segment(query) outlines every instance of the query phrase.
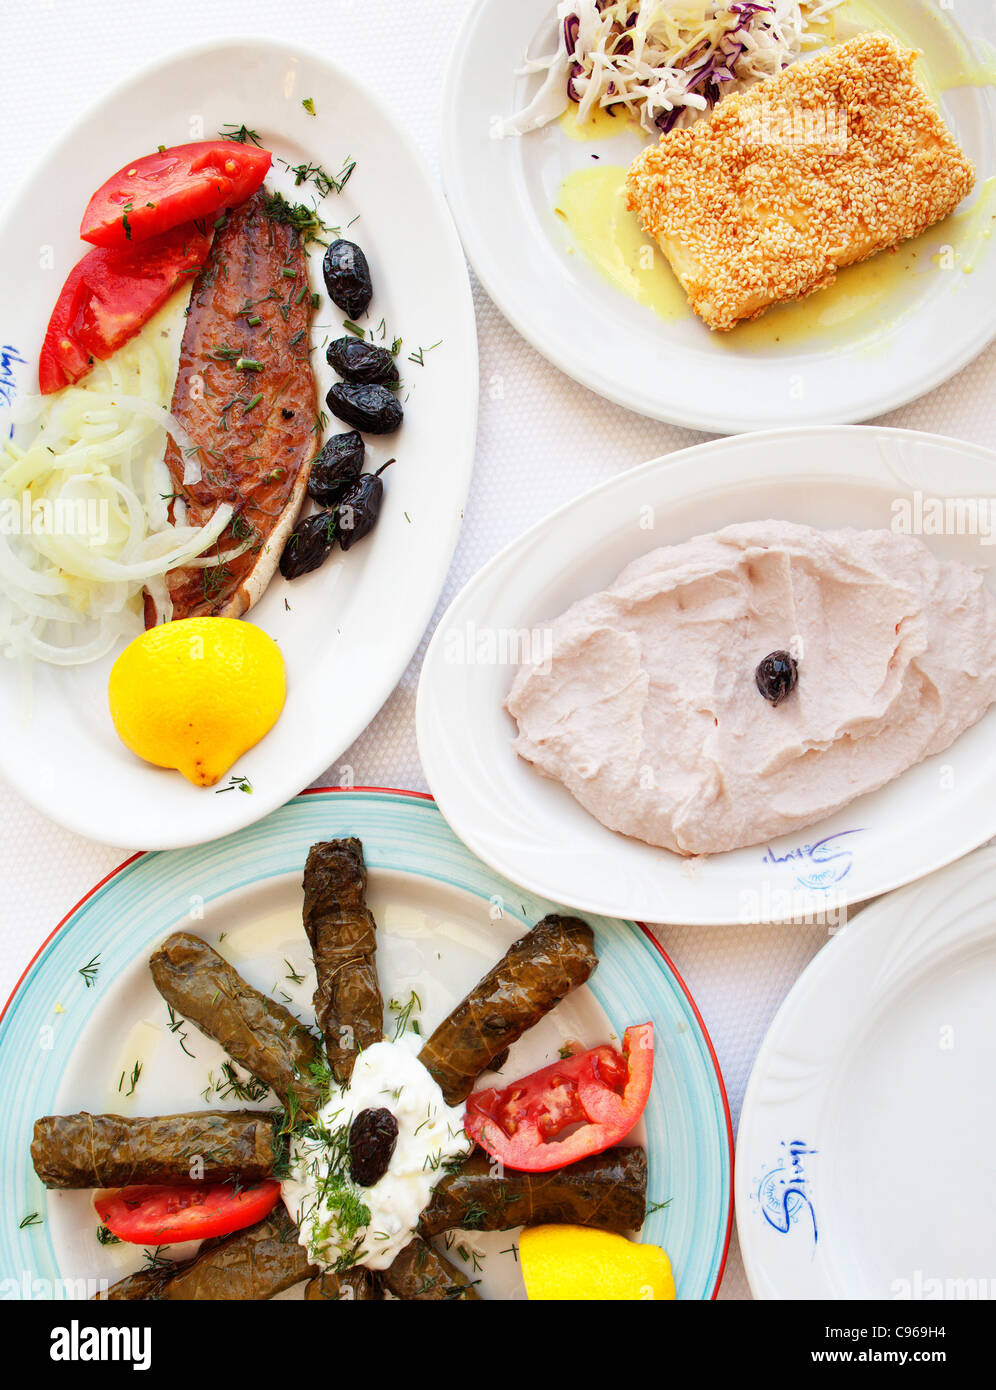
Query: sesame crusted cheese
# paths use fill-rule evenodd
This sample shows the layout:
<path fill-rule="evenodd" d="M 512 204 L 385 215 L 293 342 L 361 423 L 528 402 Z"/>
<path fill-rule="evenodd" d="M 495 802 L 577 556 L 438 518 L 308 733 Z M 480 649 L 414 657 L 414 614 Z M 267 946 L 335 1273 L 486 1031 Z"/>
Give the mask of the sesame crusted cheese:
<path fill-rule="evenodd" d="M 648 234 L 656 239 L 688 295 L 692 307 L 713 329 L 728 330 L 780 301 L 803 297 L 832 283 L 838 269 L 923 232 L 950 213 L 972 188 L 975 173 L 912 71 L 917 55 L 883 34 L 867 34 L 788 69 L 784 74 L 721 103 L 710 120 L 667 134 L 637 157 L 628 174 L 629 203 Z"/>

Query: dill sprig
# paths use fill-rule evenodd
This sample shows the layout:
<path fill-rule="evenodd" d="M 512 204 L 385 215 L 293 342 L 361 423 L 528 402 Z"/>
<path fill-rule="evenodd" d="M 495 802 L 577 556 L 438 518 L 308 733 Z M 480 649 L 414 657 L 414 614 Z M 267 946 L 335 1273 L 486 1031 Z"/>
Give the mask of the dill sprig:
<path fill-rule="evenodd" d="M 134 1093 L 138 1082 L 141 1076 L 143 1068 L 143 1064 L 141 1060 L 136 1060 L 131 1071 L 129 1079 L 129 1089 L 123 1093 L 130 1098 Z M 121 1094 L 127 1073 L 123 1071 L 119 1080 L 118 1091 Z"/>
<path fill-rule="evenodd" d="M 391 1011 L 397 1015 L 395 1030 L 393 1041 L 397 1041 L 409 1029 L 421 1036 L 421 1031 L 417 1018 L 413 1019 L 413 1015 L 416 1011 L 420 1011 L 422 1006 L 419 996 L 413 989 L 407 1002 L 403 1003 L 392 998 L 388 1006 Z"/>
<path fill-rule="evenodd" d="M 255 1103 L 263 1100 L 269 1094 L 269 1087 L 254 1077 L 248 1075 L 243 1079 L 231 1061 L 227 1061 L 222 1064 L 222 1077 L 215 1081 L 213 1073 L 209 1074 L 209 1092 L 212 1087 L 219 1098 L 226 1099 L 233 1097 L 241 1101 Z"/>
<path fill-rule="evenodd" d="M 310 207 L 305 204 L 291 204 L 278 191 L 265 194 L 263 211 L 271 220 L 292 227 L 305 244 L 313 242 L 323 246 L 330 244 L 325 239 L 331 230 L 318 213 L 316 207 Z"/>
<path fill-rule="evenodd" d="M 182 1030 L 185 1020 L 176 1016 L 175 1011 L 172 1005 L 167 1004 L 169 1018 L 168 1031 L 177 1036 L 182 1051 L 192 1058 L 195 1056 L 186 1046 L 187 1033 Z"/>
<path fill-rule="evenodd" d="M 164 1272 L 171 1272 L 177 1268 L 176 1262 L 169 1257 L 162 1254 L 163 1246 L 158 1246 L 153 1249 L 146 1248 L 143 1252 L 144 1267 L 148 1270 L 154 1270 Z"/>
<path fill-rule="evenodd" d="M 435 343 L 426 347 L 420 347 L 408 355 L 408 360 L 420 366 L 425 366 L 425 354 L 430 352 L 442 344 L 443 340 L 439 340 Z"/>
<path fill-rule="evenodd" d="M 79 969 L 78 973 L 82 976 L 85 985 L 88 989 L 95 984 L 96 978 L 100 965 L 100 955 L 98 954 L 89 962 Z"/>
<path fill-rule="evenodd" d="M 257 132 L 248 128 L 243 124 L 236 126 L 232 124 L 226 124 L 219 132 L 220 138 L 231 141 L 245 144 L 250 143 L 262 149 L 262 144 Z"/>
<path fill-rule="evenodd" d="M 247 794 L 253 794 L 254 790 L 252 783 L 248 778 L 238 774 L 234 774 L 230 777 L 229 782 L 226 786 L 216 789 L 215 794 L 221 794 L 232 790 L 237 789 Z"/>

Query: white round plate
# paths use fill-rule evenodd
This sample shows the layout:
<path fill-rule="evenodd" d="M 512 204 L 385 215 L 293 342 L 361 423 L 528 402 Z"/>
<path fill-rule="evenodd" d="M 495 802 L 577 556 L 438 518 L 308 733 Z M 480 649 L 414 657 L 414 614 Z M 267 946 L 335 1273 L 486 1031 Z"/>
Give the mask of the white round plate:
<path fill-rule="evenodd" d="M 0 1015 L 0 1057 L 8 1080 L 0 1162 L 8 1218 L 0 1229 L 0 1297 L 80 1297 L 142 1265 L 136 1247 L 98 1245 L 91 1191 L 46 1192 L 32 1170 L 29 1152 L 33 1122 L 43 1113 L 107 1112 L 142 1116 L 241 1103 L 209 1088 L 221 1075 L 225 1052 L 188 1023 L 174 1031 L 147 969 L 150 952 L 173 930 L 186 929 L 212 942 L 250 982 L 308 1019 L 315 985 L 313 963 L 301 920 L 303 867 L 311 843 L 335 836 L 358 835 L 369 870 L 369 902 L 378 924 L 378 972 L 384 999 L 407 1005 L 413 993 L 422 1033 L 433 1029 L 517 937 L 556 906 L 521 892 L 487 870 L 453 835 L 429 798 L 419 794 L 359 789 L 313 792 L 294 799 L 266 820 L 218 843 L 164 855 L 137 855 L 89 893 L 46 942 Z M 620 1035 L 627 1025 L 650 1020 L 655 1028 L 654 1082 L 646 1111 L 631 1139 L 646 1147 L 650 1164 L 649 1211 L 642 1238 L 669 1250 L 680 1299 L 712 1299 L 721 1281 L 732 1222 L 732 1132 L 722 1077 L 704 1025 L 680 976 L 649 932 L 632 923 L 592 918 L 599 964 L 591 979 L 514 1044 L 504 1075 L 508 1080 L 549 1064 L 568 1037 L 592 1046 Z M 449 1253 L 490 1298 L 524 1297 L 513 1232 L 460 1234 Z M 91 964 L 89 984 L 79 973 Z"/>
<path fill-rule="evenodd" d="M 996 1242 L 996 1186 L 993 1181 L 996 1117 L 992 1102 L 992 1072 L 996 1046 L 996 850 L 985 850 L 869 908 L 817 955 L 784 1002 L 762 1046 L 747 1088 L 737 1142 L 736 1206 L 741 1252 L 754 1297 L 772 1299 L 991 1299 L 996 1293 L 992 1255 Z"/>
<path fill-rule="evenodd" d="M 289 585 L 278 574 L 250 617 L 281 646 L 288 670 L 288 703 L 275 729 L 232 770 L 252 783 L 253 793 L 220 795 L 139 761 L 116 739 L 105 691 L 112 658 L 71 670 L 36 667 L 31 722 L 24 723 L 15 669 L 0 672 L 0 773 L 46 815 L 89 838 L 131 848 L 168 848 L 208 841 L 258 820 L 318 777 L 368 724 L 400 678 L 432 614 L 452 556 L 472 469 L 478 393 L 476 331 L 465 261 L 444 198 L 405 131 L 352 76 L 315 54 L 270 40 L 241 39 L 185 50 L 132 79 L 101 102 L 43 159 L 0 221 L 2 338 L 14 382 L 0 394 L 0 406 L 38 387 L 35 362 L 62 279 L 87 248 L 76 239 L 77 220 L 94 188 L 130 157 L 161 145 L 212 137 L 226 125 L 247 124 L 276 155 L 294 164 L 314 162 L 337 174 L 350 156 L 357 164 L 341 195 L 331 193 L 320 208 L 328 225 L 347 227 L 368 253 L 376 288 L 368 322 L 404 339 L 399 361 L 409 400 L 401 433 L 368 445 L 368 467 L 398 455 L 387 477 L 384 507 L 375 533 L 346 555 L 338 551 L 322 569 Z M 326 298 L 319 246 L 312 248 L 311 281 L 321 296 L 313 337 L 321 403 L 334 377 L 321 349 L 326 337 L 341 336 L 343 315 Z M 317 196 L 313 184 L 299 186 L 277 161 L 266 183 L 296 202 Z M 407 353 L 438 344 L 418 366 Z M 310 96 L 316 115 L 301 107 Z"/>
<path fill-rule="evenodd" d="M 605 398 L 654 418 L 718 434 L 796 424 L 858 422 L 897 406 L 934 388 L 971 360 L 996 334 L 996 262 L 981 223 L 939 227 L 906 283 L 852 329 L 827 326 L 810 340 L 741 348 L 733 334 L 713 334 L 693 316 L 670 322 L 620 292 L 587 263 L 555 209 L 562 180 L 597 157 L 605 164 L 626 166 L 650 139 L 641 132 L 592 142 L 572 140 L 557 123 L 522 137 L 491 139 L 492 124 L 526 105 L 541 76 L 515 77 L 525 55 L 547 55 L 555 49 L 554 7 L 543 0 L 482 0 L 472 6 L 456 41 L 445 89 L 441 164 L 449 202 L 470 260 L 488 293 L 517 330 L 558 368 Z M 978 171 L 976 199 L 993 197 L 982 185 L 996 174 L 996 85 L 955 85 L 974 60 L 991 65 L 996 21 L 990 0 L 960 0 L 956 6 L 937 5 L 931 0 L 877 0 L 873 11 L 862 5 L 860 20 L 886 28 L 925 52 L 929 71 L 937 73 L 946 120 Z M 947 271 L 934 265 L 930 256 L 953 240 L 955 259 Z"/>
<path fill-rule="evenodd" d="M 603 589 L 632 559 L 733 523 L 774 517 L 825 529 L 891 527 L 896 499 L 947 497 L 990 498 L 996 476 L 996 456 L 978 447 L 913 432 L 847 426 L 780 431 L 707 443 L 631 470 L 575 500 L 512 543 L 473 578 L 444 615 L 427 652 L 419 687 L 416 720 L 421 761 L 430 787 L 450 825 L 478 856 L 517 883 L 577 908 L 646 921 L 712 924 L 823 916 L 922 876 L 974 849 L 996 833 L 996 708 L 945 752 L 807 829 L 755 847 L 689 860 L 605 829 L 560 784 L 542 777 L 512 751 L 515 723 L 502 707 L 519 660 L 544 640 L 544 625 L 579 599 Z M 994 548 L 977 535 L 924 537 L 938 556 L 972 565 L 992 564 Z"/>

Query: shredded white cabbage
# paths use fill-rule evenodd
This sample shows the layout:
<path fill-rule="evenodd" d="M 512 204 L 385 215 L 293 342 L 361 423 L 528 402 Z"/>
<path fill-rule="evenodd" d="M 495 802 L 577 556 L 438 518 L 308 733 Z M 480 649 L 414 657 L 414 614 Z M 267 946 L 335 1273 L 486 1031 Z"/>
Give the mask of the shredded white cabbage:
<path fill-rule="evenodd" d="M 176 369 L 176 346 L 161 314 L 107 362 L 98 362 L 86 378 L 52 396 L 19 399 L 4 426 L 5 439 L 0 447 L 0 650 L 28 672 L 34 659 L 65 667 L 98 660 L 122 638 L 138 635 L 143 627 L 143 590 L 149 588 L 163 619 L 171 616 L 165 577 L 169 570 L 194 562 L 219 539 L 234 514 L 231 504 L 220 505 L 204 527 L 189 526 L 183 513 L 170 523 L 167 501 L 174 489 L 163 460 L 167 433 L 184 452 L 187 482 L 201 478 L 193 442 L 168 411 Z"/>
<path fill-rule="evenodd" d="M 778 74 L 805 51 L 826 41 L 826 32 L 816 29 L 844 0 L 733 0 L 617 0 L 562 0 L 557 9 L 558 45 L 552 56 L 526 61 L 522 73 L 546 72 L 546 79 L 530 103 L 518 114 L 493 126 L 496 138 L 532 131 L 558 118 L 574 101 L 579 124 L 586 123 L 595 107 L 611 107 L 638 119 L 649 132 L 667 131 L 692 120 L 729 93 Z"/>

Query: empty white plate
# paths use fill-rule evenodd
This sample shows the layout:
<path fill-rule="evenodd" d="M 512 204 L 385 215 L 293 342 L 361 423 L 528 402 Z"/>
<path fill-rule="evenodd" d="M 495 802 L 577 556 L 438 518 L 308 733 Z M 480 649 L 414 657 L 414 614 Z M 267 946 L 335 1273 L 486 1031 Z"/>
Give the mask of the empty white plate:
<path fill-rule="evenodd" d="M 784 1003 L 761 1049 L 747 1089 L 737 1144 L 736 1203 L 741 1252 L 754 1297 L 780 1299 L 991 1299 L 996 1297 L 996 1109 L 993 1100 L 996 1032 L 996 851 L 989 848 L 871 907 L 827 946 L 803 974 Z"/>

